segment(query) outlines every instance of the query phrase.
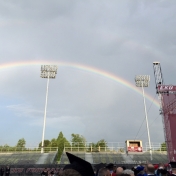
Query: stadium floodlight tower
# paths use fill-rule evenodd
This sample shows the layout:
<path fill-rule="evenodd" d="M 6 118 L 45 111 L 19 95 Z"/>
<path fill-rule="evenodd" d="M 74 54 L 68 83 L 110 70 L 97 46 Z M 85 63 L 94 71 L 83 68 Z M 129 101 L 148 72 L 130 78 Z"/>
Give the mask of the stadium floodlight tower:
<path fill-rule="evenodd" d="M 55 79 L 56 78 L 57 70 L 58 67 L 55 65 L 42 65 L 41 68 L 41 78 L 47 78 L 47 85 L 46 96 L 45 109 L 44 114 L 43 129 L 42 138 L 41 153 L 45 152 L 44 151 L 44 139 L 45 133 L 46 117 L 47 105 L 48 95 L 49 81 L 50 77 L 51 79 Z"/>
<path fill-rule="evenodd" d="M 138 87 L 142 87 L 143 96 L 144 104 L 145 116 L 146 120 L 146 124 L 148 136 L 148 140 L 150 153 L 151 161 L 152 159 L 152 150 L 151 146 L 150 135 L 148 121 L 146 106 L 145 98 L 144 87 L 148 87 L 149 86 L 150 76 L 148 75 L 137 75 L 135 78 L 136 86 Z"/>

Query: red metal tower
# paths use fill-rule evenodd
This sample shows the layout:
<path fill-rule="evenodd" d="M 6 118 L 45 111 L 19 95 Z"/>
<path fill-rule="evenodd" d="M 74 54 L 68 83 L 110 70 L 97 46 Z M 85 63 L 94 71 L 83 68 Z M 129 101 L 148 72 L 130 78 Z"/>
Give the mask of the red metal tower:
<path fill-rule="evenodd" d="M 160 102 L 160 107 L 161 105 L 160 112 L 161 113 L 163 120 L 163 124 L 164 130 L 165 140 L 167 147 L 168 157 L 169 161 L 176 161 L 176 86 L 172 85 L 165 85 L 162 73 L 161 66 L 159 62 L 154 62 L 153 65 L 155 79 L 156 87 L 156 92 L 158 95 Z"/>

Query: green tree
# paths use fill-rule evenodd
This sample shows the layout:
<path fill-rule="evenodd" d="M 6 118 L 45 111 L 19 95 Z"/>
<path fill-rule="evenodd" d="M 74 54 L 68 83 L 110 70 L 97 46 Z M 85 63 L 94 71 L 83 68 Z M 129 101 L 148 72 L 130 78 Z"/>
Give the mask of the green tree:
<path fill-rule="evenodd" d="M 16 147 L 24 148 L 26 143 L 25 139 L 23 138 L 22 138 L 18 140 Z"/>
<path fill-rule="evenodd" d="M 5 144 L 3 147 L 7 148 L 10 147 L 8 144 Z"/>
<path fill-rule="evenodd" d="M 50 142 L 50 147 L 58 147 L 58 144 L 57 139 L 53 138 Z"/>
<path fill-rule="evenodd" d="M 70 147 L 71 146 L 69 142 L 64 136 L 62 132 L 60 132 L 57 139 L 58 153 L 58 160 L 60 160 L 62 154 L 64 149 L 65 145 L 68 147 Z"/>
<path fill-rule="evenodd" d="M 52 143 L 48 140 L 44 140 L 44 147 L 50 147 L 50 143 Z M 40 142 L 39 145 L 40 148 L 42 143 L 42 142 Z"/>
<path fill-rule="evenodd" d="M 161 151 L 166 151 L 167 150 L 165 141 L 164 143 L 161 144 Z"/>
<path fill-rule="evenodd" d="M 89 151 L 98 152 L 100 149 L 100 151 L 105 150 L 105 147 L 107 150 L 108 146 L 107 143 L 104 139 L 99 140 L 97 143 L 93 143 L 89 144 L 89 150 L 88 148 Z"/>
<path fill-rule="evenodd" d="M 104 150 L 108 147 L 107 142 L 103 139 L 102 139 L 98 141 L 96 145 L 96 147 L 100 149 L 101 150 L 99 151 Z"/>
<path fill-rule="evenodd" d="M 57 138 L 57 142 L 58 141 L 64 137 L 62 131 L 61 131 L 58 136 Z"/>
<path fill-rule="evenodd" d="M 90 143 L 89 146 L 88 151 L 97 152 L 98 152 L 98 150 L 97 143 Z"/>
<path fill-rule="evenodd" d="M 81 135 L 77 134 L 71 134 L 71 137 L 72 147 L 85 147 L 86 143 L 86 139 Z"/>
<path fill-rule="evenodd" d="M 99 146 L 103 148 L 108 147 L 107 144 L 107 142 L 103 139 L 102 139 L 98 141 L 96 145 L 97 145 L 98 148 Z"/>

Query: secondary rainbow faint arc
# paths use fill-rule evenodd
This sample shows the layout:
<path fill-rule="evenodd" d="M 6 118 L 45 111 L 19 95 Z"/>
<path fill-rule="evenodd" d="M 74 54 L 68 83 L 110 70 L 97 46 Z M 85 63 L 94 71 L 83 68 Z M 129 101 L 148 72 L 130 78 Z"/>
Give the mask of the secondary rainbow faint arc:
<path fill-rule="evenodd" d="M 85 65 L 75 63 L 67 62 L 62 62 L 44 61 L 27 61 L 23 62 L 13 62 L 5 63 L 0 65 L 0 69 L 4 69 L 9 68 L 21 66 L 36 65 L 49 65 L 51 64 L 60 66 L 71 67 L 81 70 L 87 71 L 104 77 L 110 79 L 119 83 L 129 88 L 142 95 L 142 93 L 139 88 L 138 88 L 129 82 L 116 75 L 113 74 L 100 69 Z M 152 102 L 158 107 L 159 107 L 159 102 L 157 100 L 153 100 L 153 97 L 146 93 L 145 92 L 145 96 L 149 101 L 154 101 Z"/>

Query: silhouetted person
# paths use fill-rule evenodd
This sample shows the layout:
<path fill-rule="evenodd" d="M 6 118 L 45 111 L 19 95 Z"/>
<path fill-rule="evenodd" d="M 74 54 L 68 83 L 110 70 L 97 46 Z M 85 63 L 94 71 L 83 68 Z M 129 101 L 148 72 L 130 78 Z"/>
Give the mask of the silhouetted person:
<path fill-rule="evenodd" d="M 0 176 L 3 176 L 5 171 L 4 167 L 2 166 L 0 169 Z"/>
<path fill-rule="evenodd" d="M 48 176 L 48 171 L 46 167 L 41 174 L 41 176 Z"/>
<path fill-rule="evenodd" d="M 5 176 L 9 176 L 10 174 L 10 167 L 8 166 L 6 166 L 5 172 Z"/>

